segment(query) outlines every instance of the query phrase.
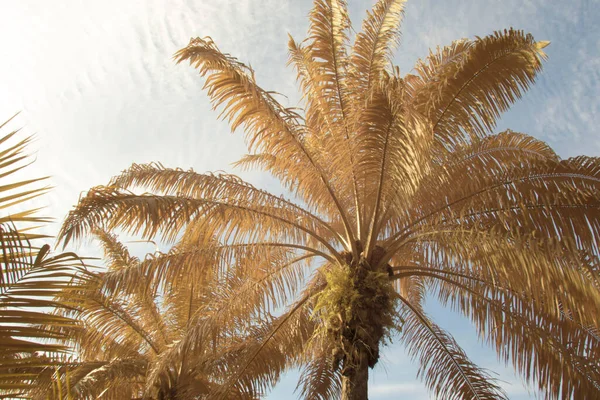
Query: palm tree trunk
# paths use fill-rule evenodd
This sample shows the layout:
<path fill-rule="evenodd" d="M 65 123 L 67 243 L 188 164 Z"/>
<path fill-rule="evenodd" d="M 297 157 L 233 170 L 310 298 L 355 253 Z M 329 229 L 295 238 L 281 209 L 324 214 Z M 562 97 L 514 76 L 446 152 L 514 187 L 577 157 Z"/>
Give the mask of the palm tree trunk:
<path fill-rule="evenodd" d="M 368 374 L 369 368 L 366 354 L 361 354 L 356 358 L 360 359 L 355 362 L 355 366 L 351 367 L 346 373 L 342 375 L 342 393 L 341 400 L 368 400 Z"/>

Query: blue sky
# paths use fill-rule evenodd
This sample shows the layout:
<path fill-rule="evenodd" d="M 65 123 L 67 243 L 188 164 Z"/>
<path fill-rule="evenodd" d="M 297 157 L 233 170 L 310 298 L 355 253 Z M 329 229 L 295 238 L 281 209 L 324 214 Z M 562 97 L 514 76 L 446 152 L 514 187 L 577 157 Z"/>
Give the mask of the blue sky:
<path fill-rule="evenodd" d="M 27 133 L 36 133 L 37 161 L 29 172 L 33 175 L 52 175 L 53 192 L 39 203 L 47 208 L 47 213 L 61 219 L 77 200 L 82 191 L 102 183 L 134 162 L 161 161 L 165 166 L 192 167 L 197 171 L 232 170 L 230 164 L 246 151 L 241 134 L 230 135 L 228 126 L 217 118 L 201 88 L 203 83 L 191 68 L 172 63 L 172 54 L 195 36 L 211 36 L 222 50 L 253 66 L 261 86 L 287 95 L 284 105 L 296 105 L 299 98 L 292 70 L 285 67 L 287 33 L 303 40 L 308 24 L 311 0 L 115 0 L 96 1 L 68 0 L 49 2 L 42 0 L 0 0 L 0 120 L 22 111 L 12 127 L 24 126 Z M 408 1 L 401 45 L 394 60 L 406 74 L 419 57 L 426 57 L 428 49 L 464 37 L 482 36 L 510 26 L 533 33 L 537 40 L 549 40 L 553 43 L 546 49 L 549 59 L 537 84 L 501 120 L 497 130 L 510 129 L 528 133 L 549 142 L 563 158 L 579 154 L 600 155 L 600 137 L 596 131 L 600 123 L 600 28 L 600 0 L 422 0 Z M 415 377 L 416 371 L 399 346 L 390 345 L 371 379 L 371 399 L 399 398 L 428 399 L 427 393 Z M 469 322 L 432 303 L 429 308 L 440 324 L 448 328 L 476 362 L 499 373 L 511 400 L 536 398 L 535 391 L 529 391 L 511 371 L 496 362 L 494 354 L 484 349 L 477 341 Z M 370 0 L 348 0 L 355 29 L 359 29 L 365 10 L 374 3 Z M 288 399 L 295 385 L 295 375 L 289 374 L 268 399 Z M 277 183 L 259 172 L 239 173 L 254 184 L 278 192 Z"/>

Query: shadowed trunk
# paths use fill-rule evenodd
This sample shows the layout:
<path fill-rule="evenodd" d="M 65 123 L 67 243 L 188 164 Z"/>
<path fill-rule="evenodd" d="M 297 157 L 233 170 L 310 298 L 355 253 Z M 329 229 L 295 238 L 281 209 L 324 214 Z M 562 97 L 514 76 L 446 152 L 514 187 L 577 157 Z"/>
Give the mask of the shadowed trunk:
<path fill-rule="evenodd" d="M 380 344 L 390 326 L 394 323 L 391 315 L 394 309 L 394 290 L 389 281 L 389 264 L 378 270 L 374 270 L 372 266 L 377 266 L 384 250 L 376 246 L 370 261 L 363 258 L 353 259 L 352 254 L 347 254 L 347 269 L 342 269 L 340 274 L 346 274 L 337 280 L 349 279 L 351 289 L 346 288 L 339 301 L 343 309 L 336 316 L 344 315 L 345 319 L 337 330 L 332 330 L 336 341 L 339 345 L 338 352 L 338 362 L 341 362 L 342 386 L 342 400 L 368 400 L 368 384 L 369 368 L 373 368 L 379 359 L 379 350 Z M 360 243 L 356 245 L 363 252 Z"/>
<path fill-rule="evenodd" d="M 369 366 L 366 354 L 360 354 L 360 362 L 356 362 L 355 366 L 349 369 L 342 377 L 342 391 L 341 400 L 368 400 L 368 376 Z"/>

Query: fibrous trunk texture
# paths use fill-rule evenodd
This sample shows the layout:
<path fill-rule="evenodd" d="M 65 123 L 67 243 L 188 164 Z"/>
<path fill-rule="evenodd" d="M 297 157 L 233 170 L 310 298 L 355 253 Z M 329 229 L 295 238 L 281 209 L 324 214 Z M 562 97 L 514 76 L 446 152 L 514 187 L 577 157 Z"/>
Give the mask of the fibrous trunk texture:
<path fill-rule="evenodd" d="M 360 360 L 355 360 L 352 367 L 346 373 L 342 375 L 342 393 L 341 400 L 368 400 L 368 376 L 369 366 L 367 354 L 358 354 Z M 351 361 L 346 359 L 345 363 Z"/>
<path fill-rule="evenodd" d="M 378 265 L 383 249 L 377 248 L 370 261 L 363 258 L 353 259 L 349 256 L 347 271 L 350 289 L 342 295 L 343 313 L 344 317 L 340 329 L 336 333 L 342 368 L 342 400 L 368 400 L 368 375 L 369 368 L 373 368 L 379 358 L 379 347 L 389 328 L 393 323 L 392 315 L 394 308 L 394 290 L 389 281 L 389 264 L 378 270 L 373 267 Z"/>

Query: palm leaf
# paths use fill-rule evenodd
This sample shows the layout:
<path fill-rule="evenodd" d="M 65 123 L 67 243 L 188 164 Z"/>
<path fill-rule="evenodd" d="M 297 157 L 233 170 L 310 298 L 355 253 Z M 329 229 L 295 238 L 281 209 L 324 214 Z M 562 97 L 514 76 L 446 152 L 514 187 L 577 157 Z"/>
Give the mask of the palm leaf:
<path fill-rule="evenodd" d="M 76 324 L 72 319 L 52 314 L 48 311 L 61 305 L 53 298 L 63 290 L 81 269 L 82 260 L 72 252 L 49 257 L 49 245 L 40 246 L 38 240 L 48 236 L 37 233 L 33 224 L 47 222 L 47 218 L 39 216 L 36 209 L 29 209 L 13 211 L 15 207 L 45 193 L 48 189 L 37 184 L 47 178 L 14 181 L 16 173 L 27 166 L 27 156 L 24 152 L 32 138 L 25 138 L 13 145 L 9 145 L 11 139 L 16 138 L 17 130 L 0 137 L 0 145 L 7 146 L 0 150 L 0 193 L 0 208 L 6 212 L 0 219 L 0 337 L 2 344 L 0 348 L 0 395 L 5 396 L 27 397 L 27 391 L 36 385 L 36 381 L 46 369 L 61 363 L 60 355 L 68 350 L 63 341 L 67 338 L 62 329 Z"/>

